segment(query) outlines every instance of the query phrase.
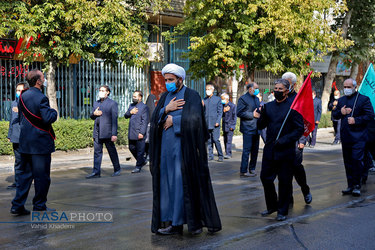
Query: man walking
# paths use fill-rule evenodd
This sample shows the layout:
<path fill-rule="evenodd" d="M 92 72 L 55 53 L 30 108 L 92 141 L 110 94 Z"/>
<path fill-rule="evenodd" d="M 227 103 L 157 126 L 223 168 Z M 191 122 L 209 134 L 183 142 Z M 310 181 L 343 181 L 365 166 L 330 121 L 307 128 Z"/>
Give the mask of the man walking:
<path fill-rule="evenodd" d="M 223 154 L 220 142 L 220 124 L 223 113 L 223 107 L 221 102 L 221 98 L 215 95 L 214 94 L 214 86 L 211 84 L 206 84 L 206 96 L 204 99 L 205 115 L 206 123 L 208 127 L 209 134 L 208 145 L 208 155 L 209 153 L 208 160 L 214 160 L 213 147 L 214 143 L 218 154 L 218 161 L 223 163 Z"/>
<path fill-rule="evenodd" d="M 13 184 L 7 187 L 7 189 L 12 189 L 16 188 L 17 178 L 19 173 L 19 169 L 21 164 L 21 155 L 19 151 L 19 140 L 20 134 L 19 113 L 18 106 L 19 102 L 19 98 L 21 93 L 24 89 L 28 88 L 28 84 L 23 82 L 17 84 L 16 89 L 16 98 L 12 103 L 12 112 L 11 119 L 9 123 L 8 137 L 8 141 L 12 143 L 13 150 L 15 159 L 14 168 L 15 175 Z"/>
<path fill-rule="evenodd" d="M 350 193 L 354 196 L 361 196 L 361 177 L 363 172 L 365 148 L 368 137 L 367 124 L 374 119 L 374 111 L 369 98 L 356 91 L 357 82 L 350 78 L 344 81 L 344 92 L 345 96 L 341 97 L 338 101 L 337 107 L 333 112 L 333 118 L 341 120 L 341 126 L 340 131 L 343 155 L 348 187 L 341 192 L 345 195 Z"/>
<path fill-rule="evenodd" d="M 109 154 L 112 163 L 114 168 L 114 173 L 110 176 L 119 176 L 121 172 L 121 169 L 117 152 L 114 142 L 116 142 L 117 138 L 118 120 L 118 104 L 114 101 L 109 98 L 110 92 L 110 88 L 106 85 L 102 85 L 99 89 L 99 100 L 96 101 L 93 106 L 92 112 L 90 116 L 91 119 L 95 120 L 93 132 L 94 146 L 94 163 L 93 172 L 85 178 L 89 179 L 94 178 L 99 178 L 101 175 L 101 165 L 103 153 L 103 144 L 105 144 Z"/>
<path fill-rule="evenodd" d="M 49 99 L 40 91 L 48 84 L 42 72 L 35 69 L 28 72 L 26 78 L 30 88 L 22 91 L 20 97 L 18 108 L 19 112 L 20 126 L 19 152 L 21 153 L 21 164 L 19 169 L 19 173 L 17 177 L 17 187 L 15 197 L 12 202 L 11 214 L 18 215 L 26 215 L 31 213 L 24 206 L 32 183 L 34 180 L 35 195 L 32 202 L 34 211 L 55 211 L 55 209 L 51 209 L 46 206 L 48 192 L 51 181 L 50 177 L 51 153 L 55 151 L 55 144 L 54 146 L 55 135 L 51 124 L 57 120 L 57 111 L 49 107 Z"/>
<path fill-rule="evenodd" d="M 223 157 L 226 159 L 230 159 L 232 156 L 232 142 L 234 131 L 236 127 L 237 116 L 236 115 L 236 105 L 231 102 L 230 102 L 228 94 L 225 93 L 221 95 L 221 101 L 223 105 L 223 115 L 222 126 L 224 141 L 226 155 Z"/>
<path fill-rule="evenodd" d="M 301 188 L 302 193 L 306 204 L 310 204 L 312 201 L 312 196 L 310 192 L 310 188 L 307 183 L 307 179 L 305 170 L 303 164 L 302 165 L 303 159 L 303 151 L 307 141 L 307 137 L 302 135 L 298 140 L 295 145 L 296 145 L 295 150 L 296 155 L 293 167 L 293 175 L 297 183 Z M 282 79 L 287 79 L 290 84 L 288 96 L 288 100 L 291 106 L 298 93 L 294 89 L 297 79 L 295 74 L 291 72 L 287 72 L 283 74 Z M 293 195 L 291 197 L 290 203 L 292 206 L 294 202 Z"/>
<path fill-rule="evenodd" d="M 243 135 L 243 149 L 241 161 L 240 174 L 241 177 L 254 177 L 257 175 L 255 171 L 256 166 L 259 147 L 259 141 L 260 137 L 257 126 L 257 114 L 256 110 L 260 107 L 260 103 L 258 97 L 256 96 L 259 92 L 257 83 L 253 82 L 246 85 L 247 93 L 239 98 L 238 102 L 237 111 L 237 115 L 240 119 L 240 131 Z M 250 164 L 249 161 L 249 156 L 251 153 Z"/>
<path fill-rule="evenodd" d="M 139 173 L 142 167 L 146 164 L 145 149 L 145 143 L 147 128 L 149 121 L 149 108 L 142 101 L 143 95 L 141 91 L 135 91 L 133 94 L 133 102 L 125 114 L 125 118 L 128 119 L 130 118 L 129 125 L 128 133 L 129 145 L 129 149 L 136 160 L 136 167 L 132 171 L 132 173 Z"/>
<path fill-rule="evenodd" d="M 290 104 L 287 99 L 288 97 L 289 82 L 284 79 L 280 79 L 275 82 L 274 92 L 275 96 L 275 101 L 267 103 L 261 110 L 260 117 L 258 121 L 258 129 L 267 128 L 266 142 L 263 153 L 261 179 L 264 189 L 267 210 L 261 213 L 263 217 L 277 212 L 276 220 L 281 221 L 285 220 L 288 213 L 289 204 L 292 193 L 292 189 L 293 167 L 295 163 L 295 144 L 304 132 L 304 125 L 302 116 L 296 110 L 290 110 Z M 279 184 L 279 193 L 277 194 L 275 189 L 274 180 L 278 176 Z M 290 113 L 283 127 L 281 127 L 289 111 Z M 259 114 L 254 114 L 255 117 L 259 117 Z"/>

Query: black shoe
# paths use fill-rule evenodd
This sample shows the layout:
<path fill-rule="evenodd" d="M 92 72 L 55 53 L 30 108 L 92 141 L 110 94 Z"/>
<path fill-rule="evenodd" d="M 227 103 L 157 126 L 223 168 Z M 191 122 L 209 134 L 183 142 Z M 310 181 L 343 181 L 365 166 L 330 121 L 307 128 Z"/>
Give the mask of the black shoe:
<path fill-rule="evenodd" d="M 56 211 L 56 209 L 47 207 L 46 207 L 42 209 L 34 208 L 33 207 L 33 211 L 41 211 L 52 212 Z"/>
<path fill-rule="evenodd" d="M 133 173 L 137 173 L 141 172 L 141 168 L 137 167 L 136 167 L 130 172 Z"/>
<path fill-rule="evenodd" d="M 96 178 L 100 178 L 100 174 L 91 173 L 90 175 L 86 176 L 86 179 Z"/>
<path fill-rule="evenodd" d="M 20 209 L 18 209 L 12 208 L 10 211 L 11 214 L 19 216 L 28 215 L 30 214 L 30 211 L 24 208 Z"/>
<path fill-rule="evenodd" d="M 15 189 L 16 188 L 16 184 L 14 183 L 11 185 L 7 186 L 7 189 Z"/>
<path fill-rule="evenodd" d="M 264 217 L 269 215 L 277 211 L 275 208 L 275 210 L 271 209 L 273 210 L 266 210 L 262 212 L 261 213 L 262 216 Z"/>
<path fill-rule="evenodd" d="M 231 159 L 232 157 L 228 155 L 226 155 L 225 154 L 224 159 Z"/>
<path fill-rule="evenodd" d="M 358 197 L 361 196 L 360 186 L 357 185 L 357 187 L 356 185 L 352 191 L 352 196 Z"/>
<path fill-rule="evenodd" d="M 277 214 L 277 217 L 275 219 L 278 221 L 283 221 L 287 219 L 287 217 L 286 216 L 281 214 Z"/>
<path fill-rule="evenodd" d="M 198 229 L 190 233 L 194 236 L 195 235 L 198 235 L 202 233 L 203 231 L 201 227 L 200 229 Z"/>
<path fill-rule="evenodd" d="M 119 171 L 115 171 L 111 176 L 112 177 L 120 176 L 121 174 L 121 170 L 117 170 Z"/>
<path fill-rule="evenodd" d="M 347 195 L 352 194 L 353 188 L 351 187 L 346 188 L 348 189 L 342 190 L 342 194 L 345 195 Z"/>
<path fill-rule="evenodd" d="M 312 197 L 311 193 L 308 193 L 308 194 L 304 196 L 304 199 L 306 204 L 310 204 L 312 201 Z"/>
<path fill-rule="evenodd" d="M 223 162 L 223 158 L 222 157 L 218 159 L 218 162 Z"/>
<path fill-rule="evenodd" d="M 169 226 L 166 228 L 162 228 L 158 229 L 157 234 L 166 235 L 171 235 L 178 234 L 182 235 L 183 233 L 183 226 L 181 225 L 179 226 Z"/>

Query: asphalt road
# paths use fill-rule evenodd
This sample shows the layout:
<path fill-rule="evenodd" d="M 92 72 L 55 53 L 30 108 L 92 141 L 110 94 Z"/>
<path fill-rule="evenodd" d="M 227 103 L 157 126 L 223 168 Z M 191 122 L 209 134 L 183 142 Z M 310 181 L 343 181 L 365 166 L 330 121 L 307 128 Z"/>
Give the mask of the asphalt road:
<path fill-rule="evenodd" d="M 205 230 L 200 236 L 190 236 L 185 225 L 183 236 L 162 236 L 151 234 L 150 226 L 152 202 L 151 177 L 147 166 L 138 174 L 131 174 L 133 161 L 125 161 L 128 156 L 127 151 L 121 151 L 120 156 L 122 160 L 122 175 L 118 177 L 109 177 L 113 171 L 107 157 L 103 163 L 102 178 L 87 180 L 83 177 L 92 171 L 92 159 L 79 157 L 79 153 L 58 154 L 60 161 L 54 161 L 51 186 L 47 205 L 60 211 L 91 212 L 113 212 L 113 223 L 107 223 L 43 224 L 31 223 L 31 216 L 14 217 L 9 214 L 10 202 L 16 192 L 4 189 L 11 181 L 10 174 L 6 171 L 1 172 L 0 177 L 0 227 L 0 249 L 155 249 L 272 249 L 375 249 L 374 239 L 375 233 L 375 176 L 369 176 L 368 182 L 363 188 L 361 197 L 341 196 L 341 189 L 346 188 L 346 183 L 340 145 L 331 146 L 326 139 L 319 140 L 315 149 L 305 148 L 304 163 L 313 198 L 311 205 L 305 205 L 299 186 L 294 181 L 294 205 L 290 210 L 288 218 L 284 223 L 275 221 L 275 216 L 261 217 L 259 213 L 265 209 L 263 190 L 259 177 L 262 151 L 259 152 L 257 168 L 258 176 L 251 178 L 239 178 L 241 150 L 238 142 L 233 158 L 222 163 L 210 162 L 210 170 L 217 203 L 224 230 L 212 235 Z M 34 192 L 32 186 L 26 208 L 32 208 L 31 202 Z M 1 166 L 7 165 L 4 160 Z"/>

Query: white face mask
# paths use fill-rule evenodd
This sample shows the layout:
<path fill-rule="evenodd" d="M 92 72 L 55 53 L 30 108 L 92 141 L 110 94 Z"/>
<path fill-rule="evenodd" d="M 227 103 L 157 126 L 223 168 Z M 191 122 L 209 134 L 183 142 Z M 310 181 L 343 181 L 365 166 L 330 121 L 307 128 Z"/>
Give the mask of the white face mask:
<path fill-rule="evenodd" d="M 344 94 L 347 96 L 349 96 L 353 94 L 354 93 L 354 89 L 348 88 L 344 88 Z"/>
<path fill-rule="evenodd" d="M 46 79 L 45 80 L 43 83 L 43 86 L 46 87 L 47 87 L 48 83 Z"/>
<path fill-rule="evenodd" d="M 337 99 L 335 100 L 339 99 L 339 96 L 334 96 L 334 99 Z"/>
<path fill-rule="evenodd" d="M 106 97 L 106 93 L 104 92 L 99 92 L 99 98 L 105 98 Z"/>
<path fill-rule="evenodd" d="M 206 92 L 207 96 L 211 96 L 213 93 L 213 91 L 211 90 L 206 90 Z"/>

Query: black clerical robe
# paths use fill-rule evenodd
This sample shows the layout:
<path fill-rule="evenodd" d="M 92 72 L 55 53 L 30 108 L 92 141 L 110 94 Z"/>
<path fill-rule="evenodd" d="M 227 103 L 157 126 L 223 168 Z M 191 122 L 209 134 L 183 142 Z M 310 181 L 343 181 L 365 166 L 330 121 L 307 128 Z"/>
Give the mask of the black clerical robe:
<path fill-rule="evenodd" d="M 184 98 L 185 102 L 182 113 L 181 122 L 181 137 L 182 159 L 181 169 L 183 182 L 184 203 L 188 230 L 192 232 L 206 226 L 210 232 L 215 232 L 221 230 L 221 223 L 215 200 L 210 177 L 207 159 L 206 142 L 208 138 L 208 132 L 204 115 L 204 111 L 199 94 L 190 88 L 186 88 Z M 150 170 L 152 175 L 153 185 L 153 206 L 151 232 L 155 233 L 161 227 L 160 208 L 160 161 L 163 124 L 159 124 L 159 113 L 164 104 L 166 97 L 168 93 L 166 92 L 161 97 L 151 119 L 150 140 Z"/>

